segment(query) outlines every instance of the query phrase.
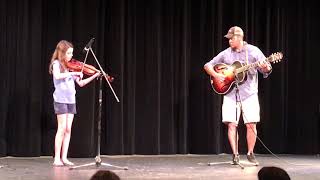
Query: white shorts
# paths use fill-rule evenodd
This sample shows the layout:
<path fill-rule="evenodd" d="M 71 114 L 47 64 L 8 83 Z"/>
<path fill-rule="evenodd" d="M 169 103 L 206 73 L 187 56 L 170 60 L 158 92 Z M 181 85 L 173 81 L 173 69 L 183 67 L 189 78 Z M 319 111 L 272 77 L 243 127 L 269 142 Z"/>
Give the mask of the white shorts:
<path fill-rule="evenodd" d="M 255 94 L 242 101 L 242 109 L 243 113 L 242 115 L 244 123 L 252 123 L 259 122 L 260 120 L 260 107 L 259 103 L 258 96 L 259 95 Z M 224 96 L 223 100 L 222 111 L 222 122 L 226 123 L 231 122 L 237 124 L 238 124 L 240 115 L 240 102 L 237 103 L 237 106 L 235 101 L 228 97 Z M 237 121 L 236 118 L 236 113 L 237 115 Z M 237 112 L 236 110 L 237 107 Z"/>

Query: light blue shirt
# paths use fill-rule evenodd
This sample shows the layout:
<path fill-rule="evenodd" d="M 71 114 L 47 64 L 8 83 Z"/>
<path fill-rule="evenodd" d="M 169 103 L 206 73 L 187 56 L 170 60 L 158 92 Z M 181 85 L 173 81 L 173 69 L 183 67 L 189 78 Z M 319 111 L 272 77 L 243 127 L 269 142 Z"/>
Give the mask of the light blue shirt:
<path fill-rule="evenodd" d="M 75 104 L 76 102 L 75 94 L 76 94 L 74 79 L 75 81 L 75 77 L 71 75 L 70 76 L 60 79 L 56 79 L 53 75 L 53 81 L 55 89 L 53 96 L 54 101 L 60 103 Z M 60 64 L 58 60 L 55 60 L 53 63 L 53 74 L 57 72 L 60 72 Z"/>
<path fill-rule="evenodd" d="M 213 66 L 214 65 L 218 63 L 224 63 L 230 65 L 234 63 L 236 61 L 246 64 L 246 48 L 248 51 L 248 63 L 250 64 L 254 63 L 258 61 L 265 60 L 266 58 L 265 56 L 258 47 L 248 44 L 246 44 L 239 52 L 235 51 L 230 47 L 221 52 L 210 61 L 206 63 L 206 65 L 208 64 Z M 246 99 L 250 96 L 255 94 L 258 93 L 258 71 L 262 73 L 264 78 L 266 78 L 271 72 L 267 73 L 263 73 L 260 69 L 261 68 L 255 67 L 257 68 L 251 68 L 247 73 L 246 72 L 247 76 L 243 83 L 239 83 L 239 93 L 242 101 Z M 236 100 L 235 94 L 236 88 L 233 87 L 225 96 L 234 100 Z"/>

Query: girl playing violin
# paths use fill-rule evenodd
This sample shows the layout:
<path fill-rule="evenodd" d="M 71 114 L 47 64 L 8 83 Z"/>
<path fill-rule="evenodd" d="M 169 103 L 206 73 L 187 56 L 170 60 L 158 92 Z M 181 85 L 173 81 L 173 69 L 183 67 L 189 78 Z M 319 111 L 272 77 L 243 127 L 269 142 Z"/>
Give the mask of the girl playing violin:
<path fill-rule="evenodd" d="M 75 165 L 67 159 L 68 150 L 71 134 L 71 129 L 74 116 L 76 113 L 76 100 L 75 95 L 76 93 L 74 80 L 81 88 L 87 84 L 100 75 L 100 71 L 85 79 L 82 79 L 84 73 L 80 72 L 69 72 L 67 66 L 67 62 L 70 61 L 73 55 L 73 46 L 69 41 L 61 40 L 57 45 L 55 50 L 52 56 L 49 68 L 49 73 L 53 75 L 53 81 L 55 89 L 53 95 L 54 103 L 53 103 L 55 112 L 57 119 L 58 127 L 55 138 L 55 147 L 54 166 Z"/>

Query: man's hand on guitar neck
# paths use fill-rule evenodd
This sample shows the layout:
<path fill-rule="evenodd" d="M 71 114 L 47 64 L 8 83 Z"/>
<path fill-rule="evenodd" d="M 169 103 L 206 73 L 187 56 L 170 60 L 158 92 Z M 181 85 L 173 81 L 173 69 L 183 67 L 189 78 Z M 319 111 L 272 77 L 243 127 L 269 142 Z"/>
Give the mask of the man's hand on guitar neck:
<path fill-rule="evenodd" d="M 263 60 L 264 61 L 259 61 L 258 64 L 258 66 L 261 70 L 262 71 L 265 73 L 266 73 L 270 72 L 272 68 L 271 64 Z"/>

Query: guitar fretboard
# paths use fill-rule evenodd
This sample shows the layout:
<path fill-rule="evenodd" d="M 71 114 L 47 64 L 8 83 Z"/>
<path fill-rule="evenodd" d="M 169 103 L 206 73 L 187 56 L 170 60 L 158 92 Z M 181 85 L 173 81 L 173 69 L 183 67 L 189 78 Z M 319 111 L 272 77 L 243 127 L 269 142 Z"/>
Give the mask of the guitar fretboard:
<path fill-rule="evenodd" d="M 235 70 L 235 72 L 236 74 L 241 73 L 248 70 L 248 69 L 253 68 L 258 66 L 259 61 L 256 62 L 251 64 L 245 65 Z M 270 62 L 272 60 L 272 56 L 271 56 L 267 58 L 263 61 L 267 61 Z"/>

